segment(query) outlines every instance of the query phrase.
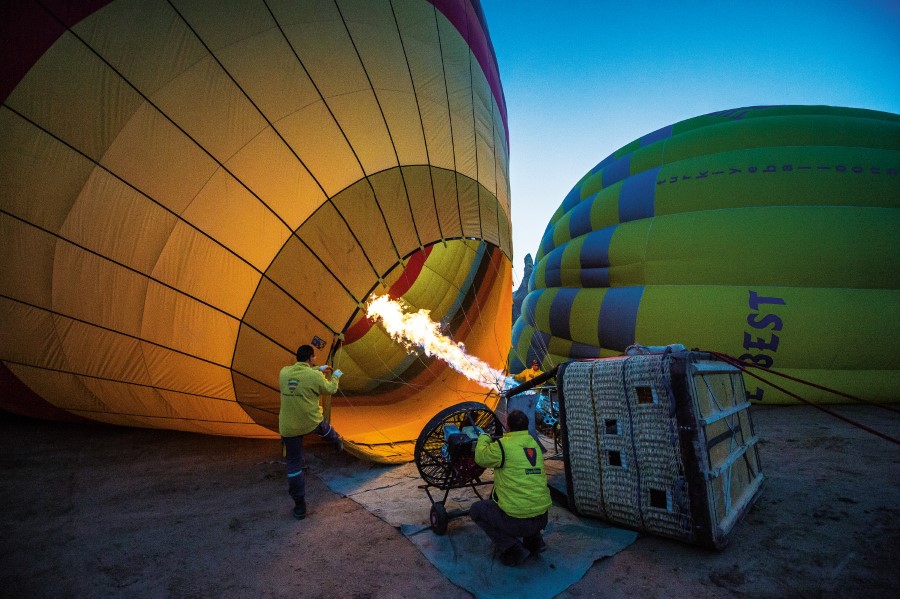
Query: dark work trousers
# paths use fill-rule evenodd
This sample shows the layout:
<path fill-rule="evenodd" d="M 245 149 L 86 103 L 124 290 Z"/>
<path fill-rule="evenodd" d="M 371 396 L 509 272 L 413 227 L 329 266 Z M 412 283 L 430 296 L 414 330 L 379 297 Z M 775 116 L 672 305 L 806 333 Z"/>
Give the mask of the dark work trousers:
<path fill-rule="evenodd" d="M 469 513 L 471 518 L 491 539 L 497 548 L 502 552 L 519 543 L 519 539 L 529 539 L 536 540 L 548 522 L 548 513 L 546 512 L 538 516 L 529 518 L 515 518 L 504 513 L 495 501 L 488 499 L 475 502 L 471 507 Z"/>
<path fill-rule="evenodd" d="M 304 435 L 286 438 L 282 437 L 285 448 L 285 463 L 288 480 L 288 490 L 290 495 L 294 500 L 296 504 L 305 499 L 305 479 L 303 471 L 304 466 L 303 451 L 303 445 Z M 323 420 L 310 434 L 317 434 L 329 443 L 336 444 L 339 439 L 339 435 L 330 425 L 327 421 Z"/>

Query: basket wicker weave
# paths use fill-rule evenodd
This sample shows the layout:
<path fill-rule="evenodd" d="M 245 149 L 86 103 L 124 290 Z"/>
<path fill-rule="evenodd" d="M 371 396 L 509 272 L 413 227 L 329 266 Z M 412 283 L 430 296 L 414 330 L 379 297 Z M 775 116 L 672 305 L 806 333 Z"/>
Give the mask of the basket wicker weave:
<path fill-rule="evenodd" d="M 757 498 L 763 481 L 756 444 L 740 371 L 702 352 L 668 351 L 564 364 L 559 373 L 561 422 L 570 506 L 578 513 L 641 531 L 716 547 L 724 546 L 731 529 Z"/>

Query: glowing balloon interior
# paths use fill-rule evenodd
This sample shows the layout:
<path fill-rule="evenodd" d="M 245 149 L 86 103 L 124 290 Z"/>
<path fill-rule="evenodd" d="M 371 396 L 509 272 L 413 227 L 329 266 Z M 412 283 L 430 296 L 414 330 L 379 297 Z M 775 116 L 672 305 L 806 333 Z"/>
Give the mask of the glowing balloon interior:
<path fill-rule="evenodd" d="M 380 462 L 410 461 L 418 431 L 441 408 L 470 399 L 492 401 L 485 390 L 435 359 L 410 354 L 362 314 L 367 297 L 386 294 L 439 319 L 450 335 L 495 368 L 502 368 L 510 342 L 511 247 L 506 108 L 492 46 L 478 0 L 219 3 L 200 0 L 14 2 L 4 25 L 0 151 L 0 406 L 20 413 L 75 416 L 109 423 L 251 437 L 277 437 L 278 369 L 291 361 L 298 345 L 320 338 L 321 356 L 346 373 L 330 407 L 333 422 L 355 453 Z"/>

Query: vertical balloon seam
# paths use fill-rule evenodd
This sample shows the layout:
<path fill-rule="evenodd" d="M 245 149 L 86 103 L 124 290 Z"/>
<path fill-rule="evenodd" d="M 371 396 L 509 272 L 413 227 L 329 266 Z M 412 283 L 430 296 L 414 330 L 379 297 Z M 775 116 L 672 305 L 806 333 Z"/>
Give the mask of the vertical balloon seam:
<path fill-rule="evenodd" d="M 494 51 L 488 35 L 481 8 L 477 1 L 473 2 L 463 2 L 464 18 L 458 20 L 458 14 L 445 9 L 447 3 L 439 0 L 429 0 L 435 7 L 435 11 L 440 10 L 454 27 L 461 33 L 470 46 L 470 51 L 468 57 L 468 68 L 470 79 L 469 87 L 474 117 L 475 107 L 474 95 L 475 89 L 472 60 L 476 60 L 484 73 L 496 105 L 504 124 L 505 137 L 508 144 L 508 129 L 506 125 L 506 117 L 505 104 L 499 81 L 499 72 Z M 473 117 L 473 122 L 476 156 L 476 181 L 478 177 L 479 163 L 477 157 L 478 147 L 477 122 Z M 497 186 L 496 165 L 496 157 L 499 153 L 494 145 L 493 152 L 495 159 L 495 187 Z M 476 45 L 473 39 L 476 35 L 486 46 Z M 491 109 L 492 132 L 495 127 L 494 113 Z M 477 26 L 472 25 L 472 11 L 477 22 Z M 493 193 L 499 198 L 498 187 Z M 498 240 L 502 236 L 498 227 Z M 480 235 L 484 239 L 484 232 L 482 228 Z M 483 227 L 483 223 L 479 220 L 479 226 Z M 489 68 L 490 64 L 494 67 L 493 71 Z M 490 60 L 489 65 L 483 63 Z"/>
<path fill-rule="evenodd" d="M 400 260 L 399 252 L 397 250 L 397 245 L 392 234 L 382 207 L 378 201 L 376 192 L 357 152 L 347 135 L 321 90 L 317 84 L 301 58 L 297 49 L 288 37 L 281 24 L 266 2 L 265 5 L 285 42 L 291 50 L 299 65 L 309 80 L 330 116 L 335 125 L 341 133 L 348 148 L 355 158 L 372 193 L 390 239 L 392 247 L 397 255 L 397 259 Z M 354 232 L 337 206 L 333 203 L 332 199 L 314 176 L 314 179 L 322 190 L 323 194 L 344 223 L 360 250 L 363 254 L 376 277 L 378 276 L 377 269 L 365 250 Z M 351 35 L 341 14 L 341 19 L 347 32 L 348 38 L 355 48 L 356 47 Z M 369 87 L 377 101 L 377 96 L 369 80 Z M 364 71 L 365 67 L 357 53 L 357 56 Z M 291 151 L 299 158 L 289 144 L 285 141 Z M 300 162 L 309 173 L 309 170 L 301 160 Z M 340 15 L 339 7 L 335 1 L 335 5 Z M 354 298 L 357 302 L 359 298 Z M 312 252 L 314 256 L 316 252 Z"/>
<path fill-rule="evenodd" d="M 274 213 L 270 207 L 263 201 L 261 197 L 251 190 L 248 185 L 243 182 L 242 180 L 225 168 L 223 163 L 215 159 L 210 151 L 206 150 L 199 142 L 191 137 L 185 130 L 180 127 L 158 107 L 154 106 L 155 109 L 175 126 L 189 139 L 193 142 L 202 150 L 209 156 L 215 160 L 223 170 L 227 172 L 232 178 L 243 186 L 248 191 L 270 211 Z M 254 267 L 245 259 L 239 256 L 232 250 L 227 247 L 221 242 L 214 239 L 208 234 L 204 232 L 194 225 L 193 225 L 179 216 L 174 214 L 170 209 L 168 212 L 179 219 L 179 222 L 182 222 L 188 225 L 191 229 L 195 230 L 200 233 L 205 237 L 209 239 L 233 255 L 243 262 L 246 263 L 253 268 L 256 272 L 260 272 L 259 268 Z M 196 301 L 209 305 L 208 303 L 188 293 L 175 289 L 169 285 L 157 280 L 152 277 L 145 275 L 139 271 L 135 269 L 130 269 L 138 274 L 150 280 L 154 281 L 172 289 L 177 292 L 186 296 Z M 473 66 L 471 61 L 472 61 L 473 54 L 471 52 L 469 55 L 469 60 L 468 64 L 469 68 L 470 88 L 471 93 L 473 97 L 473 116 L 475 111 L 474 102 L 474 74 L 472 70 Z M 113 176 L 120 180 L 128 186 L 136 191 L 148 199 L 155 204 L 161 206 L 161 204 L 148 195 L 142 192 L 132 185 L 120 177 L 119 177 L 104 167 L 100 167 L 103 168 Z M 499 215 L 502 211 L 499 206 L 495 206 L 495 214 L 497 214 L 498 219 L 498 223 L 497 234 L 498 244 L 502 244 L 502 234 L 501 230 L 502 228 L 501 223 L 503 222 Z M 234 79 L 229 72 L 225 68 L 214 54 L 207 48 L 208 53 L 217 61 L 224 72 L 228 75 L 240 90 L 240 86 Z M 270 126 L 275 132 L 284 142 L 293 153 L 293 149 L 287 143 L 278 131 L 271 122 L 266 119 Z M 498 169 L 497 159 L 499 155 L 495 147 L 495 150 L 493 154 L 495 159 L 494 162 L 495 179 L 495 183 L 499 181 L 496 175 L 497 167 Z M 327 327 L 323 321 L 315 314 L 310 311 L 304 306 L 299 302 L 297 302 L 299 306 L 309 313 L 314 318 L 318 320 Z M 146 99 L 140 91 L 123 76 L 117 72 L 117 74 L 133 88 L 138 94 L 142 96 Z M 496 116 L 493 110 L 491 112 L 491 118 L 492 132 L 496 131 L 496 122 L 495 118 Z M 479 165 L 477 157 L 477 153 L 479 152 L 477 145 L 477 141 L 479 137 L 476 128 L 475 132 L 476 146 L 475 145 L 476 155 L 476 169 L 478 169 Z M 262 336 L 268 338 L 272 341 L 272 339 L 262 333 L 257 329 L 243 322 L 243 318 L 239 321 L 244 325 L 254 330 Z M 254 106 L 260 113 L 265 119 L 265 116 L 259 108 L 260 107 L 256 106 L 252 99 L 244 92 L 245 96 Z M 312 255 L 316 255 L 301 237 L 299 241 L 309 250 Z M 480 232 L 483 239 L 485 233 L 483 224 L 481 220 L 479 220 L 479 226 L 481 230 Z M 141 339 L 135 336 L 131 336 L 138 340 L 142 341 L 156 345 L 160 347 L 165 347 L 160 344 L 155 343 Z M 480 206 L 481 202 L 481 197 L 482 189 L 480 185 L 478 188 L 478 194 L 477 198 Z M 307 168 L 308 174 L 314 179 L 321 189 L 321 185 Z M 197 33 L 194 31 L 197 38 L 205 47 L 206 45 Z M 104 257 L 101 257 L 115 263 L 121 265 L 121 263 L 117 261 Z M 352 235 L 352 230 L 348 223 L 344 220 L 345 224 Z M 102 61 L 107 62 L 101 57 L 91 47 L 90 49 L 95 52 Z M 275 281 L 271 281 L 274 286 L 281 288 Z M 216 364 L 217 367 L 222 365 L 209 360 L 205 360 L 209 362 Z M 457 199 L 459 202 L 459 189 L 457 185 Z M 182 17 L 182 19 L 189 28 L 190 24 Z M 186 393 L 182 391 L 177 391 L 173 389 L 170 390 L 166 390 L 181 393 Z M 231 315 L 226 313 L 224 310 L 218 310 L 221 312 L 231 317 Z M 172 350 L 186 355 L 189 355 L 185 353 L 178 350 Z M 70 242 L 84 249 L 87 249 L 83 246 Z M 346 287 L 343 288 L 347 290 L 348 294 L 352 297 L 352 295 Z M 289 293 L 285 292 L 288 297 L 294 299 Z M 99 166 L 98 162 L 92 160 L 90 161 Z M 292 231 L 291 234 L 296 236 L 296 231 Z M 395 156 L 397 150 L 395 144 L 394 146 Z M 58 238 L 62 239 L 61 235 L 55 234 Z M 408 188 L 407 191 L 407 199 L 409 204 Z M 80 154 L 84 154 L 76 149 L 74 150 Z M 57 139 L 55 135 L 49 134 L 53 137 Z M 112 68 L 108 62 L 107 64 L 108 67 Z M 404 185 L 406 185 L 405 176 L 404 178 Z M 335 206 L 335 210 L 340 214 L 340 213 Z M 430 169 L 429 174 L 434 173 Z M 361 246 L 357 239 L 357 243 L 361 248 Z M 200 396 L 200 394 L 193 393 L 193 395 L 197 395 Z M 302 161 L 300 161 L 298 156 L 298 160 L 302 165 Z M 193 358 L 198 358 L 195 356 L 189 356 Z M 396 244 L 393 245 L 396 251 Z M 382 110 L 382 117 L 384 117 L 384 114 Z M 343 285 L 338 279 L 338 283 Z M 328 267 L 323 263 L 322 263 L 326 268 Z M 440 228 L 440 222 L 438 219 L 439 226 Z M 81 40 L 83 44 L 85 40 Z M 417 108 L 418 106 L 418 98 L 417 100 Z M 456 173 L 458 177 L 460 173 Z M 478 176 L 476 174 L 476 182 Z M 331 201 L 330 197 L 327 201 Z M 361 251 L 365 253 L 365 249 Z M 445 73 L 445 80 L 446 78 L 446 71 Z M 445 84 L 445 91 L 447 88 Z M 376 102 L 377 100 L 377 93 L 376 95 Z M 455 159 L 455 152 L 454 154 L 454 161 Z M 441 232 L 442 236 L 443 238 L 443 232 Z M 265 277 L 265 273 L 260 273 L 264 275 Z M 362 68 L 365 68 L 364 64 Z M 241 88 L 242 93 L 244 91 Z M 357 155 L 357 161 L 359 158 Z M 401 171 L 401 177 L 403 174 Z M 496 200 L 496 196 L 493 198 Z M 387 232 L 390 232 L 389 228 Z M 346 28 L 346 21 L 345 23 L 344 22 Z M 168 349 L 173 349 L 171 348 L 165 348 Z M 114 331 L 117 333 L 119 331 Z M 481 209 L 478 210 L 481 212 Z M 304 168 L 306 168 L 304 164 Z M 28 223 L 29 225 L 32 223 Z M 246 374 L 243 376 L 247 376 Z M 349 35 L 349 29 L 348 32 Z M 373 90 L 374 93 L 374 87 Z M 324 97 L 323 100 L 324 103 Z M 418 236 L 418 230 L 417 233 Z"/>
<path fill-rule="evenodd" d="M 117 69 L 93 47 L 77 33 L 69 28 L 67 28 L 67 32 L 74 36 L 77 40 L 95 55 L 109 69 L 132 89 L 150 106 L 174 126 L 188 139 L 211 159 L 226 173 L 237 183 L 249 193 L 291 232 L 292 235 L 296 236 L 296 232 L 292 231 L 290 227 L 277 212 L 271 208 L 268 204 L 239 177 L 235 174 L 209 150 L 205 147 L 159 107 L 134 84 Z M 194 29 L 173 5 L 172 8 L 178 16 L 192 32 L 198 40 L 217 63 L 224 73 L 233 81 L 235 85 L 260 114 L 274 132 L 279 136 L 301 165 L 306 169 L 310 176 L 324 194 L 325 191 L 318 179 L 312 174 L 290 145 L 280 134 L 274 126 L 249 97 L 243 89 L 234 79 Z M 153 200 L 150 196 L 116 175 L 110 170 L 99 163 L 99 160 L 95 160 L 79 150 L 38 125 L 17 111 L 8 106 L 4 103 L 5 106 L 29 122 L 34 124 L 53 137 L 87 158 L 134 189 L 155 203 L 165 208 L 161 203 Z M 239 256 L 232 250 L 223 244 L 193 225 L 182 217 L 169 210 L 174 215 L 182 222 L 208 237 L 243 261 L 249 263 L 243 258 Z M 330 272 L 330 270 L 312 249 L 308 247 L 305 241 L 297 235 L 297 238 L 323 266 Z M 334 277 L 338 284 L 342 286 L 355 301 L 352 294 L 337 277 Z M 321 321 L 318 317 L 314 315 L 310 309 L 297 302 L 300 307 L 314 316 L 316 319 Z M 61 25 L 63 21 L 47 9 L 46 9 Z M 266 276 L 263 272 L 251 265 L 262 276 Z M 301 68 L 305 68 L 296 53 L 294 53 L 300 63 Z M 318 89 L 310 76 L 310 80 L 318 92 Z M 355 237 L 355 235 L 347 224 L 349 232 Z M 286 41 L 293 50 L 293 47 L 285 36 Z M 276 25 L 281 29 L 280 24 L 275 20 Z M 327 102 L 322 98 L 323 102 L 327 108 Z M 274 285 L 278 286 L 277 282 L 271 281 Z M 366 257 L 371 266 L 371 261 Z M 329 329 L 328 325 L 324 325 Z"/>
<path fill-rule="evenodd" d="M 480 166 L 478 156 L 479 152 L 477 118 L 475 96 L 475 84 L 472 63 L 474 57 L 473 52 L 469 51 L 467 58 L 467 64 L 469 79 L 469 95 L 472 111 L 472 125 L 473 141 L 475 153 L 475 180 L 480 182 Z M 479 185 L 477 189 L 476 198 L 479 217 L 478 221 L 479 227 L 479 237 L 484 240 L 484 233 L 482 220 L 480 217 L 481 213 L 481 186 Z M 467 9 L 465 23 L 465 30 L 463 34 L 464 39 L 469 40 L 470 38 L 468 11 Z"/>
<path fill-rule="evenodd" d="M 120 177 L 104 166 L 70 144 L 61 139 L 22 114 L 8 106 L 4 102 L 4 106 L 34 126 L 40 129 L 53 138 L 70 148 L 77 153 L 85 157 L 89 161 L 93 163 L 109 173 L 119 180 L 139 193 L 151 201 L 175 216 L 179 221 L 183 222 L 193 229 L 196 230 L 212 241 L 217 244 L 240 260 L 246 263 L 252 268 L 262 275 L 265 276 L 258 269 L 241 256 L 239 256 L 232 250 L 214 238 L 182 218 L 181 216 L 176 214 L 151 197 Z M 262 199 L 258 196 L 236 176 L 232 173 L 207 150 L 189 134 L 170 118 L 160 109 L 154 104 L 125 77 L 82 38 L 77 34 L 71 30 L 67 30 L 86 47 L 90 50 L 111 70 L 120 78 L 124 81 L 149 104 L 153 106 L 156 110 L 174 125 L 187 137 L 215 161 L 239 183 L 243 186 L 266 207 L 274 213 Z M 235 318 L 235 317 L 199 298 L 193 296 L 186 292 L 176 288 L 149 275 L 140 272 L 119 262 L 107 257 L 94 252 L 83 246 L 75 243 L 70 240 L 66 239 L 57 233 L 52 233 L 45 230 L 43 231 L 58 239 L 63 240 L 79 248 L 84 251 L 86 251 L 126 269 L 131 271 L 172 290 L 177 293 L 181 294 L 205 305 L 230 317 Z M 181 351 L 174 348 L 166 347 L 161 344 L 135 337 L 127 334 L 126 336 L 132 337 L 146 343 L 150 343 L 159 347 L 163 347 L 168 350 L 187 355 L 186 352 Z M 327 327 L 328 325 L 323 322 L 313 313 L 299 302 L 297 302 L 299 306 L 309 313 Z M 268 336 L 246 323 L 241 319 L 242 324 L 254 329 L 259 334 L 268 338 Z M 98 328 L 108 330 L 108 328 L 92 323 L 85 323 Z M 190 357 L 211 363 L 215 363 L 200 357 L 191 355 Z M 62 315 L 73 320 L 80 320 L 66 315 Z M 90 377 L 91 375 L 85 373 L 77 376 L 86 376 Z M 96 397 L 93 393 L 86 389 L 87 392 L 92 396 Z M 275 281 L 271 281 L 274 285 L 279 286 Z M 118 331 L 111 331 L 120 334 L 126 335 Z M 277 344 L 274 339 L 269 338 L 272 342 Z M 26 223 L 32 226 L 38 227 L 31 223 Z M 28 222 L 21 219 L 17 219 L 23 222 Z M 190 28 L 190 23 L 185 22 Z M 219 62 L 220 66 L 225 70 L 223 66 Z M 5 209 L 3 212 L 9 214 Z M 287 225 L 282 219 L 282 223 Z M 202 396 L 199 394 L 195 394 L 193 395 Z M 205 44 L 201 39 L 201 43 Z M 97 398 L 98 402 L 101 398 Z M 219 400 L 223 398 L 215 398 Z M 227 402 L 231 400 L 223 400 Z M 112 413 L 109 409 L 108 412 Z M 176 391 L 173 388 L 172 391 Z"/>
<path fill-rule="evenodd" d="M 362 170 L 363 166 L 355 149 L 353 148 L 348 139 L 340 124 L 328 105 L 328 104 L 312 77 L 306 69 L 302 62 L 302 60 L 293 45 L 288 39 L 281 26 L 274 14 L 272 14 L 270 8 L 270 13 L 275 21 L 284 38 L 288 44 L 304 71 L 310 79 L 311 82 L 314 87 L 331 115 L 336 125 L 341 131 L 349 148 L 350 148 L 357 160 Z M 370 181 L 369 177 L 372 173 L 366 174 L 363 168 L 364 176 L 366 180 L 378 205 L 379 210 L 381 213 L 383 219 L 385 219 L 385 226 L 391 239 L 392 246 L 399 259 L 399 252 L 395 240 L 394 240 L 386 221 L 383 210 L 380 205 L 377 198 L 377 194 L 375 190 Z M 340 9 L 341 8 L 337 7 L 343 24 L 356 53 L 361 66 L 366 74 L 368 79 L 368 73 L 366 69 L 365 65 L 361 57 L 345 20 L 342 13 L 340 13 Z M 368 80 L 370 88 L 381 111 L 382 118 L 384 121 L 385 126 L 388 131 L 388 134 L 391 139 L 395 155 L 399 167 L 399 157 L 396 152 L 396 148 L 393 144 L 393 137 L 390 132 L 389 128 L 387 127 L 387 123 L 379 100 L 370 79 Z M 353 232 L 349 224 L 343 216 L 338 208 L 334 203 L 332 198 L 328 198 L 328 200 L 334 208 L 335 210 L 341 217 L 357 244 L 357 245 L 365 256 L 366 253 L 359 240 Z M 404 185 L 407 197 L 407 202 L 409 205 L 409 197 L 408 188 L 406 188 L 405 176 L 404 179 Z M 419 245 L 422 246 L 422 242 L 418 232 L 418 228 L 416 226 L 416 234 L 419 241 Z M 306 244 L 304 241 L 303 243 L 310 251 L 314 255 L 316 255 Z M 470 72 L 470 88 L 472 84 L 472 77 Z M 371 260 L 369 260 L 370 265 L 374 271 L 374 266 L 371 262 Z M 354 297 L 354 299 L 358 305 L 360 300 Z M 395 20 L 395 24 L 399 29 L 399 25 Z M 415 219 L 413 218 L 412 220 L 415 228 Z M 401 178 L 403 175 L 402 168 L 401 170 Z M 302 241 L 302 239 L 298 235 L 297 237 Z M 379 276 L 376 270 L 375 275 Z M 237 347 L 235 347 L 235 354 L 237 350 Z M 449 103 L 448 105 L 448 112 L 449 110 Z M 299 161 L 299 156 L 297 156 L 297 157 Z M 424 123 L 423 126 L 423 131 L 424 129 Z M 296 156 L 296 153 L 293 154 Z M 296 236 L 296 233 L 293 234 Z M 222 68 L 224 69 L 224 65 Z M 449 102 L 449 95 L 448 100 Z M 418 99 L 417 104 L 418 106 Z M 473 110 L 474 112 L 474 105 Z M 458 195 L 458 188 L 457 193 Z M 393 15 L 393 9 L 392 12 Z M 411 72 L 410 75 L 411 78 Z"/>
<path fill-rule="evenodd" d="M 402 35 L 399 25 L 396 18 L 396 14 L 391 3 L 391 11 L 394 18 L 394 22 L 397 29 L 398 35 L 407 65 L 407 71 L 410 76 L 410 80 L 412 83 L 412 74 L 410 70 Z M 474 95 L 475 83 L 471 63 L 472 58 L 474 55 L 471 49 L 469 53 L 470 75 L 470 88 L 473 99 L 473 123 L 475 122 L 474 117 L 475 110 Z M 494 178 L 496 187 L 497 176 L 496 175 L 496 159 L 498 154 L 495 147 L 493 149 L 493 153 L 495 169 L 495 174 Z M 420 107 L 417 93 L 415 91 L 415 86 L 413 85 L 412 87 L 416 101 L 417 109 L 420 109 Z M 494 112 L 492 109 L 491 112 L 492 136 L 495 128 L 494 117 Z M 477 156 L 477 130 L 475 137 L 476 141 L 476 169 L 478 163 Z M 396 151 L 396 146 L 394 149 L 398 164 L 400 163 L 399 156 Z M 498 216 L 498 232 L 497 230 L 498 239 L 500 238 L 499 223 L 499 213 Z M 419 239 L 419 244 L 422 248 L 422 241 L 420 236 L 418 236 L 418 228 L 416 232 Z M 424 125 L 421 121 L 421 115 L 420 117 L 420 124 L 422 124 L 423 136 L 424 139 Z M 409 193 L 407 188 L 407 201 L 410 202 Z M 427 138 L 426 141 L 426 156 L 428 155 L 427 142 Z M 475 179 L 479 181 L 479 178 L 476 170 L 476 175 Z M 495 189 L 493 193 L 497 197 L 497 190 Z M 443 240 L 443 233 L 441 230 L 441 236 Z M 401 168 L 401 176 L 404 174 Z M 439 228 L 441 223 L 438 220 Z M 484 237 L 483 230 L 482 232 L 482 238 Z M 411 205 L 410 207 L 410 212 L 412 213 Z M 386 118 L 384 123 L 387 125 Z M 388 132 L 390 136 L 390 131 L 388 128 Z M 393 140 L 393 136 L 391 136 L 392 142 Z M 377 93 L 376 95 L 376 101 L 377 99 Z M 436 212 L 437 214 L 437 210 L 435 206 Z M 361 57 L 360 60 L 362 62 Z"/>
<path fill-rule="evenodd" d="M 405 42 L 392 0 L 390 6 L 404 58 L 406 65 L 406 69 L 415 101 L 425 155 L 426 162 L 430 168 L 431 163 L 430 151 L 421 110 L 421 105 L 418 91 L 415 84 Z M 431 189 L 431 195 L 439 233 L 442 242 L 445 238 L 437 204 L 437 196 L 434 187 L 433 171 L 429 168 L 428 170 Z"/>
<path fill-rule="evenodd" d="M 404 193 L 406 197 L 406 202 L 410 213 L 410 217 L 419 247 L 422 248 L 422 240 L 413 214 L 409 191 L 401 166 L 401 163 L 394 138 L 389 126 L 380 100 L 377 91 L 374 86 L 364 61 L 355 41 L 338 2 L 335 2 L 335 6 L 341 19 L 342 23 L 362 69 L 379 111 L 386 131 L 391 143 L 391 147 L 403 182 Z M 400 261 L 400 252 L 388 226 L 388 233 L 394 250 L 397 256 Z M 372 186 L 373 196 L 374 194 L 378 204 L 377 194 Z M 399 26 L 395 20 L 395 25 L 399 31 Z M 368 175 L 363 171 L 368 182 Z M 387 227 L 387 221 L 385 217 L 385 224 Z M 363 168 L 361 161 L 359 166 Z M 383 217 L 383 210 L 379 207 L 382 212 Z"/>
<path fill-rule="evenodd" d="M 4 210 L 0 210 L 4 214 L 21 222 L 30 227 L 37 229 L 61 242 L 71 245 L 86 253 L 93 255 L 168 289 L 177 294 L 184 296 L 252 329 L 260 335 L 279 345 L 276 341 L 261 331 L 246 323 L 241 319 L 203 300 L 139 270 L 92 250 L 65 237 L 58 233 L 50 231 L 34 223 L 29 222 Z M 103 325 L 62 313 L 50 307 L 36 305 L 1 293 L 0 296 L 9 300 L 55 316 L 84 324 L 94 328 L 132 339 L 141 343 L 145 343 L 219 367 L 228 368 L 227 364 L 221 364 L 209 359 L 135 335 L 113 329 Z M 148 385 L 136 382 L 130 382 L 130 384 L 161 390 L 188 394 L 233 403 L 230 399 L 216 397 L 178 389 L 161 387 L 156 385 Z M 63 373 L 114 382 L 119 382 L 83 372 L 69 371 L 28 364 L 19 364 L 24 366 Z M 141 194 L 152 201 L 155 201 L 145 194 Z M 10 360 L 3 360 L 9 363 L 17 363 Z M 310 316 L 317 317 L 310 312 Z M 122 181 L 131 187 L 127 182 Z"/>
<path fill-rule="evenodd" d="M 501 236 L 501 217 L 499 185 L 499 179 L 497 169 L 497 161 L 498 149 L 496 146 L 496 125 L 494 119 L 493 104 L 490 108 L 491 126 L 491 153 L 493 168 L 493 176 L 494 186 L 493 195 L 497 200 L 494 208 L 497 221 L 497 246 L 502 245 Z"/>
<path fill-rule="evenodd" d="M 441 33 L 440 20 L 438 16 L 438 7 L 432 2 L 435 24 L 435 29 L 437 37 L 444 91 L 445 93 L 445 103 L 447 110 L 447 117 L 451 132 L 449 138 L 453 160 L 453 173 L 455 173 L 453 179 L 457 205 L 457 215 L 459 219 L 461 233 L 464 232 L 464 225 L 462 215 L 462 207 L 460 202 L 459 187 L 457 178 L 459 174 L 456 156 L 456 142 L 453 133 L 453 117 L 451 109 L 449 86 L 445 64 L 444 51 L 444 42 Z"/>
<path fill-rule="evenodd" d="M 505 138 L 508 146 L 509 136 L 505 98 L 500 80 L 499 69 L 496 56 L 479 0 L 426 0 L 433 5 L 436 12 L 440 11 L 452 26 L 462 35 L 485 74 L 490 88 L 497 104 L 500 108 L 501 118 L 504 124 Z M 474 16 L 477 26 L 470 28 L 469 24 Z"/>
<path fill-rule="evenodd" d="M 180 221 L 221 247 L 236 258 L 245 263 L 275 286 L 280 289 L 308 314 L 334 333 L 330 326 L 285 290 L 280 285 L 221 242 L 171 211 L 168 207 L 159 202 L 84 153 L 12 108 L 5 106 L 21 118 L 80 155 L 147 199 L 171 214 Z M 1 212 L 29 226 L 40 230 L 45 234 L 76 247 L 80 250 L 98 257 L 164 287 L 177 294 L 184 296 L 234 320 L 242 326 L 246 326 L 275 344 L 281 346 L 278 342 L 240 317 L 229 313 L 223 309 L 157 278 L 90 249 L 67 238 L 57 232 L 50 231 L 34 223 L 29 222 L 1 208 Z M 202 361 L 227 368 L 229 365 L 219 364 L 205 358 L 189 354 L 187 352 L 139 337 L 113 330 L 96 323 L 92 323 L 63 314 L 46 307 L 37 307 L 38 309 L 84 323 L 96 328 L 118 334 Z M 11 302 L 26 303 L 10 297 Z M 91 376 L 85 372 L 78 376 Z M 170 391 L 185 392 L 174 389 Z M 285 347 L 285 351 L 292 351 Z M 220 398 L 224 401 L 232 401 Z"/>

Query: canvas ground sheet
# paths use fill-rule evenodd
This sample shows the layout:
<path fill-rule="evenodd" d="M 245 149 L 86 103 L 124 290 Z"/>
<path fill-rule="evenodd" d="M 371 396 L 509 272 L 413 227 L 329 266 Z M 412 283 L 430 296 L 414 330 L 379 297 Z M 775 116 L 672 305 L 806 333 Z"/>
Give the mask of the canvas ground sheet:
<path fill-rule="evenodd" d="M 565 479 L 561 460 L 546 459 L 548 475 L 555 497 L 544 536 L 548 548 L 543 554 L 530 557 L 521 565 L 515 568 L 502 565 L 489 539 L 466 514 L 450 518 L 447 534 L 438 536 L 431 530 L 429 517 L 431 502 L 414 463 L 386 466 L 363 462 L 345 455 L 323 458 L 322 454 L 310 452 L 308 462 L 311 472 L 322 479 L 334 491 L 352 499 L 383 520 L 396 527 L 451 581 L 477 597 L 494 598 L 527 596 L 537 598 L 555 596 L 580 579 L 596 560 L 613 555 L 631 544 L 637 537 L 636 532 L 615 528 L 596 520 L 580 518 L 569 511 L 559 499 L 565 491 Z M 478 497 L 472 488 L 451 489 L 445 504 L 448 512 L 466 511 Z M 443 501 L 445 491 L 431 487 L 433 501 Z M 484 498 L 490 493 L 491 486 L 487 484 L 476 488 Z M 489 470 L 483 478 L 491 479 Z"/>

